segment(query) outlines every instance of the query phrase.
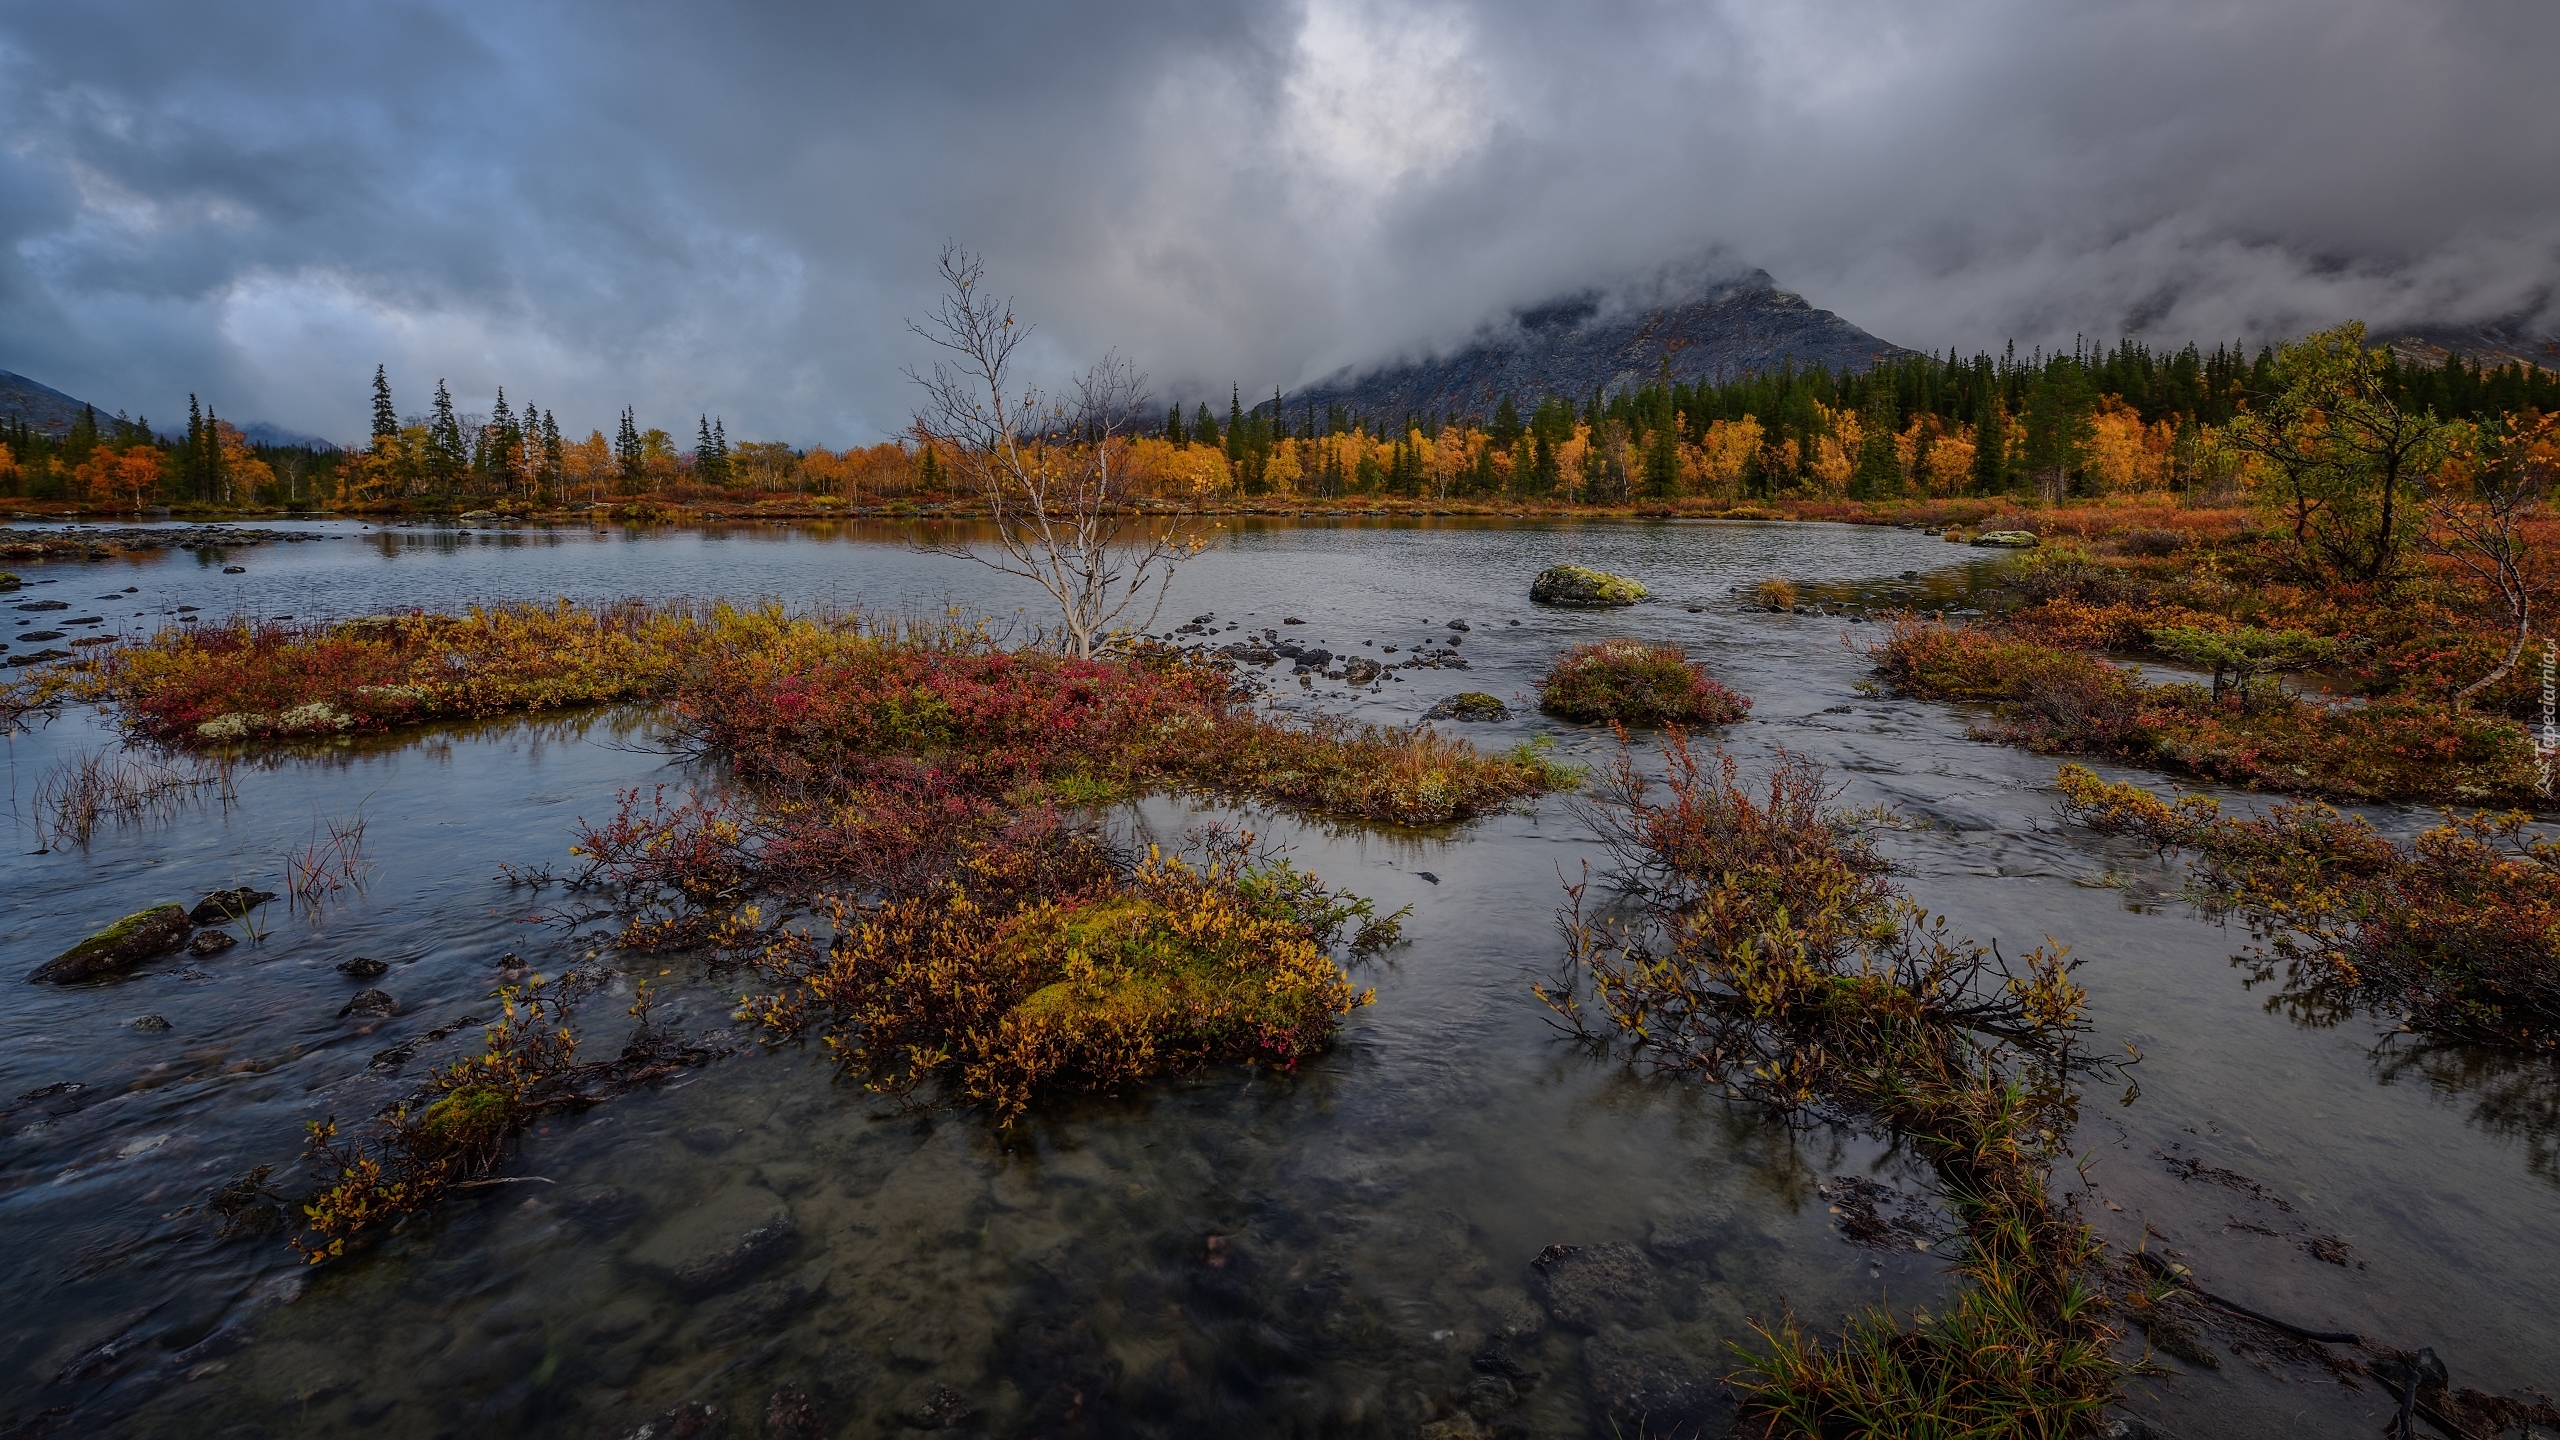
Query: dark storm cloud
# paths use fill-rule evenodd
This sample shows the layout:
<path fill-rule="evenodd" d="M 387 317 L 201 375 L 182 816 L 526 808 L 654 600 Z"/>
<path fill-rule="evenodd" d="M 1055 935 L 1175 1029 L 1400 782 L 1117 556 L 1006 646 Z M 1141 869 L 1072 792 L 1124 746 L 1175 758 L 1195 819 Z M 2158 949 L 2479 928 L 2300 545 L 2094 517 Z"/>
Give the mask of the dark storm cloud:
<path fill-rule="evenodd" d="M 472 405 L 502 383 L 583 431 L 628 403 L 674 430 L 713 410 L 737 433 L 840 443 L 897 428 L 936 246 L 954 236 L 983 250 L 1060 365 L 1115 344 L 1186 394 L 1278 386 L 1458 334 L 1507 307 L 1709 256 L 1754 265 L 1886 337 L 1921 347 L 2054 343 L 2133 330 L 2164 340 L 2268 337 L 2353 315 L 2387 323 L 2552 313 L 2560 270 L 2560 120 L 2543 71 L 2560 46 L 2560 12 L 2546 4 L 2306 0 L 2206 3 L 1428 4 L 820 5 L 124 2 L 0 7 L 0 366 L 165 420 L 201 391 L 228 413 L 343 435 L 360 429 L 365 382 L 380 359 L 413 409 L 441 374 Z"/>

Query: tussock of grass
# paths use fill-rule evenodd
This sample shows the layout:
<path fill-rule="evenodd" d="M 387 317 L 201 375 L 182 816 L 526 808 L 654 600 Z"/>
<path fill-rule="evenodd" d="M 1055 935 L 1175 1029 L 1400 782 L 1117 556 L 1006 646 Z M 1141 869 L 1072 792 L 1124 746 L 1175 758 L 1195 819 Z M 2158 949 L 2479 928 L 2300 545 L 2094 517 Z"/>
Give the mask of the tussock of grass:
<path fill-rule="evenodd" d="M 1728 724 L 1746 716 L 1751 702 L 1712 678 L 1677 645 L 1617 640 L 1576 645 L 1559 656 L 1539 683 L 1541 710 L 1564 719 L 1642 726 Z"/>

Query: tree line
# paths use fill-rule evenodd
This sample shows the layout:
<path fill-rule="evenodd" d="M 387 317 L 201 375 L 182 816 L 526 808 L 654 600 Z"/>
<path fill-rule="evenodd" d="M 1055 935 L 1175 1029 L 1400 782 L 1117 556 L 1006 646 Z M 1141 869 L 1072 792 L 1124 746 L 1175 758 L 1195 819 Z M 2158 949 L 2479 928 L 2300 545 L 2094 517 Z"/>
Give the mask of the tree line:
<path fill-rule="evenodd" d="M 1137 488 L 1164 499 L 1303 498 L 1509 499 L 1602 504 L 1708 499 L 2092 496 L 2145 491 L 2209 498 L 2235 495 L 2256 462 L 2235 427 L 2282 392 L 2277 350 L 2230 345 L 2161 352 L 2132 340 L 2065 353 L 1906 355 L 1858 372 L 1784 363 L 1766 372 L 1690 384 L 1669 377 L 1584 395 L 1512 394 L 1474 411 L 1382 416 L 1278 392 L 1248 407 L 1234 386 L 1222 417 L 1205 401 L 1174 405 L 1124 444 Z M 362 449 L 256 444 L 192 395 L 184 433 L 161 436 L 144 420 L 84 413 L 58 438 L 13 420 L 0 428 L 0 494 L 119 510 L 161 504 L 219 507 L 365 503 L 552 506 L 640 497 L 798 496 L 860 502 L 938 497 L 948 488 L 951 458 L 918 436 L 840 451 L 729 438 L 723 417 L 699 415 L 689 446 L 624 407 L 611 434 L 565 435 L 551 410 L 496 394 L 488 413 L 462 413 L 442 379 L 424 411 L 403 414 L 380 365 L 371 382 L 371 434 Z M 2386 349 L 2371 352 L 2372 387 L 2402 411 L 2489 429 L 2511 415 L 2560 411 L 2560 375 L 2524 364 L 2413 363 Z"/>

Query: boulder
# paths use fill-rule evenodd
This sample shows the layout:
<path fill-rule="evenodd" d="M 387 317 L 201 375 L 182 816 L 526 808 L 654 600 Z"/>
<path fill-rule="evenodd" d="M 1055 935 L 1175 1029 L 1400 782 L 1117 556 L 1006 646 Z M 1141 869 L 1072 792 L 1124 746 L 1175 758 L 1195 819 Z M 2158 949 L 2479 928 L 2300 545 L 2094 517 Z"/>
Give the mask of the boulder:
<path fill-rule="evenodd" d="M 115 922 L 29 974 L 30 982 L 63 983 L 111 974 L 179 949 L 186 941 L 193 927 L 185 910 L 172 902 L 136 912 Z"/>
<path fill-rule="evenodd" d="M 2010 548 L 2033 548 L 2039 544 L 2039 538 L 2032 532 L 2010 530 L 1984 532 L 1972 538 L 1969 543 L 1975 547 Z"/>
<path fill-rule="evenodd" d="M 342 1018 L 347 1016 L 380 1017 L 396 1013 L 399 1007 L 397 1001 L 387 993 L 378 989 L 367 989 L 359 992 L 349 1000 L 339 1013 Z"/>
<path fill-rule="evenodd" d="M 200 957 L 210 956 L 237 945 L 237 938 L 225 931 L 211 928 L 198 931 L 191 939 L 187 947 L 188 953 Z"/>
<path fill-rule="evenodd" d="M 333 968 L 356 979 L 374 979 L 387 972 L 389 966 L 380 960 L 359 956 L 341 962 Z"/>
<path fill-rule="evenodd" d="M 1536 577 L 1531 590 L 1531 599 L 1538 603 L 1577 607 L 1606 607 L 1631 605 L 1645 598 L 1649 592 L 1643 585 L 1633 580 L 1580 566 L 1565 564 L 1547 568 Z"/>
<path fill-rule="evenodd" d="M 1510 713 L 1503 700 L 1484 692 L 1463 692 L 1444 699 L 1424 714 L 1424 720 L 1494 721 L 1509 719 Z"/>
<path fill-rule="evenodd" d="M 1343 677 L 1346 682 L 1355 687 L 1367 686 L 1375 682 L 1383 672 L 1383 667 L 1378 661 L 1364 657 L 1354 657 L 1344 660 Z"/>
<path fill-rule="evenodd" d="M 277 898 L 273 892 L 265 892 L 246 885 L 230 889 L 214 891 L 203 897 L 190 913 L 190 918 L 196 925 L 212 925 L 243 917 L 256 906 Z"/>

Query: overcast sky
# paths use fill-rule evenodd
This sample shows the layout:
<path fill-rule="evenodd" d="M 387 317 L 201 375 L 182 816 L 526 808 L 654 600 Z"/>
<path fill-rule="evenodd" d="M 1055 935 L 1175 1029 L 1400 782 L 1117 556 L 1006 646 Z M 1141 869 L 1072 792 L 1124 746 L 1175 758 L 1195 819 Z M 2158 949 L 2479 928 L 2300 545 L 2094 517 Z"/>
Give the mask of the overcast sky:
<path fill-rule="evenodd" d="M 698 411 L 725 415 L 730 434 L 838 445 L 899 430 L 913 401 L 900 370 L 921 357 L 899 322 L 929 306 L 936 250 L 947 237 L 972 245 L 1038 328 L 1038 361 L 1060 368 L 1116 345 L 1153 374 L 1159 393 L 1260 393 L 1454 336 L 1517 305 L 1719 250 L 1892 341 L 1928 349 L 2070 344 L 2074 335 L 2257 339 L 2343 319 L 2467 321 L 2531 310 L 2560 330 L 2560 5 L 2547 0 L 1945 0 L 1941 3 L 1364 3 L 1360 0 L 675 5 L 655 0 L 0 0 L 0 367 L 166 423 L 196 391 L 227 415 L 345 438 L 363 434 L 372 366 L 387 363 L 403 410 L 421 409 L 440 375 L 473 410 L 500 384 L 582 434 L 628 405 L 687 437 Z"/>

